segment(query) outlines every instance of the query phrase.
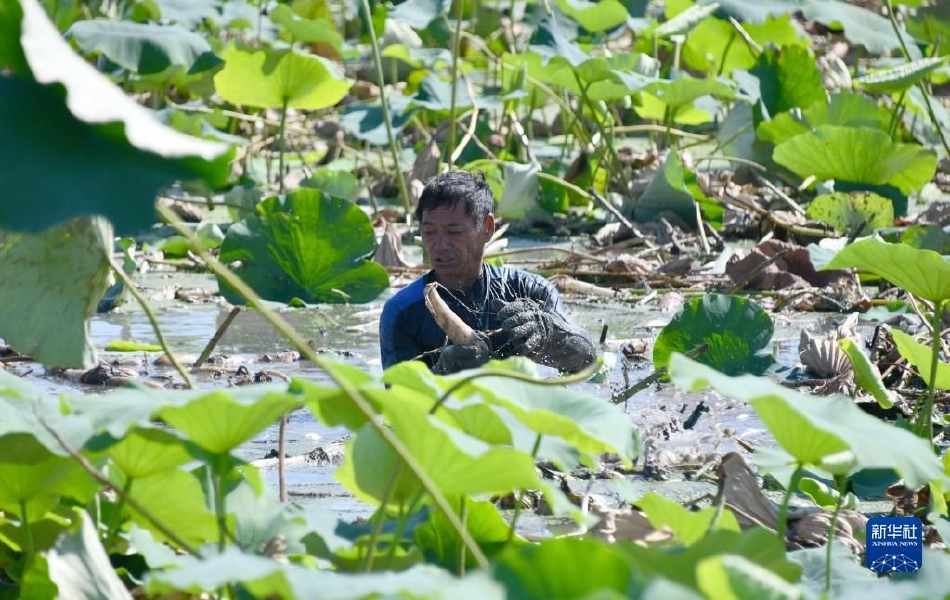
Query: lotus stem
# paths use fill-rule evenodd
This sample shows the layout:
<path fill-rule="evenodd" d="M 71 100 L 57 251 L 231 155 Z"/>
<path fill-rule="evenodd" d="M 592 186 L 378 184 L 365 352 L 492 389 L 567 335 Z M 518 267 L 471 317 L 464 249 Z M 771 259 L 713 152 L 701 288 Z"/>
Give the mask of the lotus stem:
<path fill-rule="evenodd" d="M 121 515 L 126 503 L 126 499 L 131 493 L 133 478 L 128 477 L 123 488 L 123 493 L 118 495 L 118 499 L 116 503 L 114 516 L 109 525 L 105 547 L 107 551 L 112 544 L 121 526 Z"/>
<path fill-rule="evenodd" d="M 404 463 L 400 462 L 393 471 L 387 484 L 386 488 L 380 501 L 380 505 L 376 515 L 376 519 L 373 524 L 369 541 L 367 545 L 367 553 L 363 571 L 368 573 L 372 570 L 375 558 L 375 554 L 378 542 L 386 515 L 386 508 L 395 489 L 398 481 L 403 471 Z"/>
<path fill-rule="evenodd" d="M 383 439 L 403 461 L 431 497 L 438 508 L 444 513 L 452 528 L 458 532 L 462 541 L 470 550 L 481 568 L 488 568 L 488 559 L 460 521 L 445 496 L 422 466 L 405 445 L 385 423 L 359 389 L 327 367 L 326 363 L 282 317 L 266 306 L 260 296 L 239 277 L 209 254 L 195 234 L 179 220 L 173 212 L 164 207 L 158 207 L 158 211 L 175 229 L 195 246 L 197 252 L 215 274 L 224 280 L 252 305 L 258 309 L 262 317 L 287 339 L 301 353 L 302 357 L 321 368 L 354 404 Z M 364 9 L 367 8 L 367 0 L 363 0 Z"/>
<path fill-rule="evenodd" d="M 391 117 L 389 112 L 387 95 L 385 89 L 385 81 L 383 71 L 381 54 L 374 26 L 372 20 L 372 15 L 368 0 L 360 0 L 370 38 L 377 77 L 379 82 L 381 109 L 394 166 L 397 183 L 406 213 L 407 222 L 411 221 L 411 206 L 409 194 L 403 175 L 400 160 L 400 149 L 397 144 L 392 125 Z"/>
<path fill-rule="evenodd" d="M 932 320 L 932 347 L 930 373 L 925 399 L 917 416 L 918 420 L 917 426 L 918 434 L 932 444 L 933 438 L 933 431 L 932 414 L 935 397 L 937 371 L 939 360 L 942 313 L 943 301 L 936 301 L 934 305 Z"/>
<path fill-rule="evenodd" d="M 286 118 L 288 107 L 288 99 L 285 98 L 281 109 L 281 113 L 279 125 L 279 143 L 278 152 L 279 156 L 278 171 L 278 189 L 280 194 L 283 194 L 285 190 L 284 185 L 284 166 L 285 144 L 285 138 Z"/>
<path fill-rule="evenodd" d="M 844 496 L 844 486 L 843 477 L 836 476 L 835 479 L 838 496 L 834 512 L 830 524 L 826 547 L 826 566 L 825 593 L 830 595 L 832 576 L 832 545 L 837 521 Z"/>
<path fill-rule="evenodd" d="M 451 170 L 454 160 L 454 155 L 456 140 L 456 121 L 457 99 L 458 64 L 461 45 L 462 17 L 464 1 L 457 0 L 455 7 L 455 33 L 453 45 L 453 55 L 451 71 L 451 87 L 448 143 L 446 159 L 448 169 Z"/>
<path fill-rule="evenodd" d="M 786 540 L 788 509 L 791 497 L 797 489 L 804 473 L 804 465 L 798 462 L 793 473 L 781 505 L 779 514 L 778 533 L 784 545 Z"/>
<path fill-rule="evenodd" d="M 289 413 L 286 413 L 281 416 L 279 426 L 278 453 L 278 476 L 279 498 L 280 502 L 287 502 L 288 496 L 286 482 L 286 428 L 289 418 Z"/>
<path fill-rule="evenodd" d="M 917 83 L 917 85 L 921 92 L 930 118 L 946 152 L 950 157 L 950 145 L 938 120 L 932 106 L 929 91 L 922 81 Z M 895 15 L 891 0 L 883 0 L 887 10 L 889 20 L 900 45 L 901 49 L 906 60 L 910 61 L 911 59 L 906 43 Z"/>
<path fill-rule="evenodd" d="M 190 389 L 194 389 L 195 385 L 188 372 L 171 350 L 167 343 L 155 316 L 150 306 L 147 301 L 138 290 L 130 278 L 121 267 L 115 264 L 111 256 L 107 256 L 111 267 L 143 309 L 150 323 L 158 341 L 164 352 L 175 369 L 183 379 L 186 386 Z M 163 213 L 166 219 L 171 215 L 176 218 L 172 212 L 168 211 L 167 213 Z"/>
<path fill-rule="evenodd" d="M 506 543 L 511 543 L 514 537 L 516 530 L 516 525 L 522 509 L 522 503 L 520 498 L 516 498 L 514 512 L 510 526 Z M 538 432 L 531 454 L 532 459 L 536 459 L 542 439 L 542 434 Z"/>
<path fill-rule="evenodd" d="M 223 477 L 219 474 L 215 473 L 212 477 L 214 500 L 214 505 L 219 536 L 218 543 L 218 549 L 219 553 L 223 553 L 227 545 L 227 536 L 226 513 L 225 498 L 223 488 Z M 216 470 L 218 467 L 212 467 Z"/>
<path fill-rule="evenodd" d="M 22 499 L 19 504 L 20 508 L 20 527 L 23 533 L 23 539 L 22 550 L 27 563 L 32 562 L 34 555 L 34 543 L 27 510 L 26 502 Z"/>

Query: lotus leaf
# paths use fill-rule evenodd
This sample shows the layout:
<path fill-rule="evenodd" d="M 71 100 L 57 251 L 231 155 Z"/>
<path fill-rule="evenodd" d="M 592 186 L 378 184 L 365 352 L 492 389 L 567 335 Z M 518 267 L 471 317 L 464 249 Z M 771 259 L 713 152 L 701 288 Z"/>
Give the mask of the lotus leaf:
<path fill-rule="evenodd" d="M 876 367 L 853 340 L 849 338 L 839 339 L 839 345 L 849 358 L 853 369 L 856 383 L 871 394 L 881 407 L 885 409 L 890 409 L 894 405 L 891 392 L 886 388 Z"/>
<path fill-rule="evenodd" d="M 875 54 L 902 48 L 900 41 L 888 19 L 865 8 L 837 0 L 801 0 L 800 9 L 806 19 L 820 22 L 832 29 L 843 29 L 845 37 L 854 44 L 862 44 L 870 52 Z M 908 42 L 907 47 L 912 59 L 921 59 L 921 51 L 913 44 Z M 905 31 L 901 33 L 906 41 L 910 37 Z"/>
<path fill-rule="evenodd" d="M 789 46 L 778 49 L 772 47 L 766 48 L 759 57 L 756 65 L 750 72 L 759 79 L 761 100 L 770 117 L 793 108 L 806 108 L 817 102 L 826 100 L 826 93 L 814 58 L 809 49 L 798 46 Z"/>
<path fill-rule="evenodd" d="M 337 31 L 332 19 L 332 15 L 326 15 L 330 18 L 316 18 L 312 19 L 302 18 L 295 14 L 291 8 L 285 5 L 279 5 L 271 9 L 269 16 L 273 22 L 284 27 L 290 34 L 295 41 L 307 43 L 324 43 L 328 45 L 338 54 L 343 54 L 343 36 Z"/>
<path fill-rule="evenodd" d="M 661 331 L 655 343 L 653 355 L 654 366 L 658 369 L 669 365 L 672 353 L 689 351 L 701 344 L 708 344 L 708 349 L 697 359 L 701 362 L 727 374 L 752 373 L 761 375 L 774 361 L 771 355 L 759 353 L 769 344 L 773 334 L 772 318 L 752 300 L 717 294 L 707 294 L 702 297 L 690 300 L 683 307 Z"/>
<path fill-rule="evenodd" d="M 470 553 L 466 555 L 466 565 L 460 564 L 463 550 L 461 539 L 441 511 L 429 512 L 429 520 L 416 528 L 415 539 L 421 550 L 428 556 L 432 563 L 447 569 L 452 572 L 460 572 L 476 566 Z M 472 537 L 489 558 L 508 548 L 510 525 L 501 515 L 493 503 L 486 500 L 465 500 L 465 525 Z M 515 538 L 516 544 L 519 538 Z"/>
<path fill-rule="evenodd" d="M 173 66 L 184 67 L 189 74 L 208 70 L 220 65 L 222 61 L 214 54 L 210 45 L 201 35 L 176 25 L 161 25 L 96 19 L 78 21 L 66 32 L 66 36 L 72 38 L 80 49 L 87 54 L 100 53 L 114 63 L 129 71 L 143 75 L 160 73 Z"/>
<path fill-rule="evenodd" d="M 352 104 L 345 109 L 340 117 L 340 125 L 346 132 L 360 140 L 376 145 L 384 145 L 388 143 L 388 139 L 381 105 Z M 387 99 L 390 118 L 394 135 L 399 135 L 418 108 L 410 106 L 411 98 L 398 95 L 388 95 Z"/>
<path fill-rule="evenodd" d="M 447 0 L 407 0 L 398 4 L 388 12 L 388 17 L 396 21 L 410 25 L 415 30 L 420 31 L 428 27 L 431 22 L 446 14 L 452 3 Z"/>
<path fill-rule="evenodd" d="M 294 394 L 302 394 L 304 402 L 320 423 L 328 427 L 343 426 L 352 431 L 356 431 L 367 423 L 367 417 L 344 391 L 336 386 L 326 387 L 301 379 L 294 379 L 289 390 Z M 345 380 L 351 387 L 358 387 L 372 382 L 373 378 L 355 367 L 333 361 L 324 361 L 324 368 L 330 373 Z"/>
<path fill-rule="evenodd" d="M 0 315 L 0 335 L 20 352 L 48 365 L 90 368 L 96 364 L 96 350 L 88 336 L 88 323 L 108 286 L 109 258 L 113 236 L 109 223 L 103 218 L 77 219 L 41 234 L 8 234 L 0 244 L 0 299 L 9 306 L 28 306 L 32 309 L 26 312 L 4 311 Z"/>
<path fill-rule="evenodd" d="M 685 166 L 676 152 L 670 152 L 660 170 L 641 195 L 632 204 L 632 218 L 639 222 L 648 222 L 658 218 L 665 211 L 673 212 L 685 221 L 695 227 L 699 225 L 696 219 L 696 203 L 699 204 L 704 220 L 717 229 L 721 228 L 724 209 L 718 202 L 707 197 L 699 185 L 696 173 Z"/>
<path fill-rule="evenodd" d="M 731 600 L 737 598 L 769 598 L 775 600 L 799 600 L 802 596 L 801 591 L 795 586 L 767 569 L 744 557 L 727 554 L 705 558 L 696 567 L 699 588 L 708 600 Z"/>
<path fill-rule="evenodd" d="M 581 0 L 555 0 L 555 4 L 564 14 L 573 19 L 585 30 L 593 33 L 600 32 L 615 28 L 626 23 L 628 18 L 628 12 L 624 3 L 618 0 L 597 0 L 593 1 Z"/>
<path fill-rule="evenodd" d="M 873 193 L 839 193 L 818 196 L 809 205 L 806 213 L 808 217 L 828 224 L 841 234 L 854 236 L 873 232 L 893 225 L 894 217 L 894 208 L 890 200 Z"/>
<path fill-rule="evenodd" d="M 217 538 L 218 532 L 214 514 L 208 509 L 205 494 L 199 481 L 194 474 L 175 468 L 135 480 L 128 494 L 156 519 L 189 543 L 200 544 Z M 126 505 L 125 511 L 136 525 L 148 531 L 159 541 L 170 543 L 163 533 L 157 529 L 137 511 L 129 509 Z"/>
<path fill-rule="evenodd" d="M 741 532 L 719 530 L 711 532 L 695 544 L 685 549 L 676 546 L 666 549 L 649 548 L 633 544 L 625 545 L 623 549 L 633 561 L 635 575 L 643 578 L 660 576 L 698 591 L 700 578 L 698 567 L 708 558 L 725 554 L 742 557 L 777 575 L 786 582 L 796 582 L 800 575 L 800 567 L 787 559 L 784 544 L 772 533 L 760 528 L 754 528 Z"/>
<path fill-rule="evenodd" d="M 932 350 L 916 341 L 910 336 L 900 330 L 892 329 L 891 334 L 900 354 L 905 358 L 916 368 L 924 382 L 929 383 L 932 373 Z M 950 389 L 950 364 L 938 360 L 936 372 L 935 388 L 945 390 Z"/>
<path fill-rule="evenodd" d="M 360 183 L 353 174 L 347 171 L 323 168 L 313 171 L 309 177 L 301 182 L 301 186 L 321 190 L 328 195 L 350 201 L 355 201 L 359 195 Z"/>
<path fill-rule="evenodd" d="M 941 254 L 928 250 L 921 250 L 902 244 L 887 243 L 875 238 L 866 238 L 853 243 L 838 251 L 828 263 L 820 264 L 815 255 L 821 250 L 813 245 L 808 248 L 817 269 L 826 270 L 853 268 L 877 275 L 919 297 L 932 302 L 937 302 L 950 299 L 950 264 Z"/>
<path fill-rule="evenodd" d="M 376 597 L 449 597 L 460 600 L 502 600 L 505 596 L 503 589 L 483 572 L 476 572 L 459 579 L 443 569 L 427 565 L 417 565 L 404 571 L 354 574 L 308 568 L 297 564 L 283 565 L 266 557 L 244 553 L 230 546 L 225 552 L 202 559 L 184 557 L 176 568 L 150 572 L 144 584 L 147 593 L 156 594 L 182 591 L 195 593 L 216 590 L 228 584 L 239 584 L 253 597 L 306 598 L 319 598 L 329 600 Z"/>
<path fill-rule="evenodd" d="M 900 237 L 900 243 L 922 250 L 931 250 L 942 255 L 946 255 L 950 254 L 950 233 L 944 231 L 940 225 L 934 224 L 927 224 L 908 227 Z"/>
<path fill-rule="evenodd" d="M 514 548 L 498 558 L 493 565 L 493 578 L 506 586 L 508 598 L 592 598 L 633 597 L 639 583 L 633 576 L 630 560 L 617 546 L 599 543 L 592 540 L 559 538 L 547 540 L 541 544 Z"/>
<path fill-rule="evenodd" d="M 885 131 L 863 127 L 849 127 L 822 125 L 813 130 L 796 136 L 777 146 L 774 152 L 774 160 L 802 177 L 814 176 L 820 180 L 836 180 L 857 184 L 880 185 L 893 185 L 906 195 L 918 190 L 933 177 L 936 167 L 936 156 L 917 145 L 893 143 Z"/>
<path fill-rule="evenodd" d="M 427 414 L 426 408 L 407 404 L 389 403 L 383 407 L 396 435 L 441 491 L 448 496 L 481 493 L 507 493 L 520 489 L 530 489 L 538 483 L 533 457 L 511 448 L 491 446 L 454 428 Z M 375 505 L 381 504 L 390 485 L 389 506 L 408 508 L 422 490 L 421 484 L 412 472 L 405 468 L 397 468 L 401 461 L 388 444 L 372 426 L 367 425 L 347 442 L 343 461 L 336 473 L 337 479 L 356 496 Z"/>
<path fill-rule="evenodd" d="M 223 0 L 152 0 L 159 9 L 161 20 L 179 23 L 191 30 L 199 28 L 203 22 L 220 23 Z"/>
<path fill-rule="evenodd" d="M 172 433 L 159 429 L 150 428 L 131 431 L 123 438 L 108 448 L 107 454 L 125 476 L 136 479 L 153 475 L 184 464 L 193 459 L 182 440 Z"/>
<path fill-rule="evenodd" d="M 47 554 L 49 578 L 59 589 L 61 598 L 106 598 L 120 600 L 126 599 L 131 600 L 132 596 L 114 570 L 98 536 L 98 532 L 89 515 L 82 511 L 80 516 L 79 530 L 60 539 Z"/>
<path fill-rule="evenodd" d="M 947 60 L 947 56 L 939 56 L 920 59 L 871 73 L 853 80 L 855 85 L 858 89 L 863 89 L 871 92 L 888 93 L 897 93 L 902 92 L 928 77 L 931 73 L 945 64 Z"/>
<path fill-rule="evenodd" d="M 8 193 L 0 208 L 0 226 L 9 229 L 38 231 L 81 215 L 101 214 L 110 219 L 120 235 L 153 225 L 155 218 L 152 210 L 157 190 L 176 179 L 203 177 L 214 187 L 226 182 L 230 157 L 227 145 L 203 141 L 181 134 L 159 123 L 147 109 L 137 104 L 74 52 L 55 29 L 36 0 L 23 0 L 19 40 L 34 81 L 27 76 L 0 78 L 0 125 L 6 143 L 0 145 L 0 162 L 6 166 L 0 183 Z"/>
<path fill-rule="evenodd" d="M 697 25 L 689 35 L 683 48 L 683 59 L 686 64 L 695 69 L 709 73 L 721 73 L 727 75 L 738 69 L 749 69 L 756 64 L 756 56 L 748 45 L 738 38 L 739 34 L 731 24 L 724 20 L 713 18 L 706 18 Z M 769 16 L 763 23 L 748 22 L 741 24 L 752 40 L 763 46 L 771 44 L 781 47 L 797 46 L 806 47 L 810 45 L 810 40 L 788 13 L 774 17 Z"/>
<path fill-rule="evenodd" d="M 368 302 L 374 299 L 389 285 L 388 274 L 380 264 L 363 259 L 375 250 L 376 239 L 368 216 L 355 205 L 342 199 L 329 197 L 317 190 L 300 189 L 285 196 L 269 198 L 258 205 L 258 213 L 230 227 L 221 248 L 220 260 L 226 263 L 240 261 L 241 265 L 234 270 L 264 299 L 283 302 L 298 298 L 308 303 Z M 244 299 L 224 281 L 219 278 L 219 289 L 231 303 L 244 303 Z"/>
<path fill-rule="evenodd" d="M 537 221 L 544 222 L 552 222 L 551 214 L 542 209 L 538 201 L 538 179 L 537 174 L 540 170 L 539 166 L 533 163 L 521 164 L 506 162 L 503 167 L 505 172 L 502 178 L 504 185 L 502 193 L 498 201 L 495 213 L 500 218 L 516 223 L 521 222 L 527 224 Z"/>
<path fill-rule="evenodd" d="M 300 401 L 293 395 L 279 391 L 279 387 L 275 386 L 263 394 L 261 389 L 231 393 L 220 391 L 189 392 L 181 395 L 177 404 L 159 408 L 156 416 L 183 433 L 193 442 L 212 455 L 223 455 L 252 438 L 283 414 L 300 405 Z"/>
<path fill-rule="evenodd" d="M 806 132 L 820 125 L 839 125 L 853 127 L 862 127 L 887 129 L 891 113 L 871 99 L 861 94 L 845 92 L 832 95 L 829 99 L 822 98 L 801 112 L 801 118 L 794 116 L 794 111 L 785 111 L 774 116 L 772 120 L 763 122 L 758 125 L 756 131 L 759 138 L 777 145 L 795 136 Z"/>
<path fill-rule="evenodd" d="M 672 17 L 657 27 L 653 32 L 655 38 L 665 38 L 688 33 L 699 23 L 703 22 L 719 8 L 719 4 L 715 2 L 707 4 L 697 4 L 689 6 L 684 10 L 673 15 L 671 15 L 670 7 L 667 7 L 667 16 Z"/>
<path fill-rule="evenodd" d="M 692 512 L 678 502 L 660 496 L 651 491 L 633 503 L 644 511 L 652 526 L 658 530 L 667 527 L 673 531 L 675 540 L 687 546 L 691 545 L 704 537 L 711 530 L 716 530 L 741 531 L 734 515 L 729 511 L 723 511 L 720 517 L 716 517 L 719 512 L 716 507 L 708 507 L 698 512 Z M 716 527 L 711 529 L 711 526 L 718 520 Z"/>
<path fill-rule="evenodd" d="M 696 110 L 693 102 L 703 96 L 714 96 L 719 98 L 728 99 L 734 98 L 736 93 L 733 88 L 719 80 L 710 78 L 699 79 L 684 75 L 672 81 L 664 80 L 651 83 L 640 90 L 640 95 L 654 99 L 659 102 L 647 103 L 635 108 L 639 115 L 646 119 L 666 120 L 668 116 L 671 121 L 681 121 L 690 110 Z"/>
<path fill-rule="evenodd" d="M 92 496 L 82 491 L 89 486 L 76 486 L 89 480 L 76 462 L 68 457 L 58 456 L 52 453 L 31 435 L 26 433 L 8 433 L 0 437 L 0 510 L 23 517 L 21 506 L 26 506 L 28 518 L 39 518 L 55 505 L 57 497 L 62 494 L 69 495 L 75 493 L 83 501 Z"/>
<path fill-rule="evenodd" d="M 531 36 L 529 42 L 530 49 L 543 57 L 543 64 L 546 65 L 553 59 L 565 60 L 570 66 L 577 67 L 588 59 L 588 55 L 575 44 L 564 37 L 555 16 L 551 14 L 543 18 Z"/>
<path fill-rule="evenodd" d="M 745 22 L 760 23 L 771 17 L 779 17 L 783 15 L 792 13 L 800 7 L 800 0 L 759 0 L 755 2 L 749 2 L 745 0 L 698 0 L 698 4 L 708 4 L 714 2 L 720 5 L 720 9 L 728 15 L 734 17 L 745 26 Z"/>
<path fill-rule="evenodd" d="M 232 46 L 224 53 L 225 65 L 214 77 L 216 90 L 224 99 L 232 103 L 261 108 L 277 108 L 286 107 L 307 110 L 317 110 L 335 105 L 343 98 L 351 86 L 328 60 L 315 55 L 303 54 L 290 50 L 275 50 L 271 49 L 251 51 L 242 50 Z"/>
<path fill-rule="evenodd" d="M 892 468 L 902 475 L 908 486 L 917 486 L 935 479 L 943 479 L 943 470 L 939 460 L 930 450 L 928 443 L 910 432 L 883 422 L 859 409 L 850 398 L 839 396 L 820 398 L 794 391 L 764 378 L 749 375 L 729 377 L 680 355 L 674 355 L 670 362 L 671 377 L 677 385 L 691 392 L 710 387 L 727 396 L 749 402 L 782 447 L 801 465 L 814 465 L 834 474 L 848 474 L 856 468 Z"/>

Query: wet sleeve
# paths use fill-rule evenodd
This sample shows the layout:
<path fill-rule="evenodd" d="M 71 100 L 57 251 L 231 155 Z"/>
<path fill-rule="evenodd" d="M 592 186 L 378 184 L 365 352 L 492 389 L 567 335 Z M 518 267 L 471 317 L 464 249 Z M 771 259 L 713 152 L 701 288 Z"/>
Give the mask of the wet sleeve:
<path fill-rule="evenodd" d="M 409 332 L 404 311 L 397 312 L 388 303 L 384 308 L 379 325 L 380 351 L 383 370 L 399 362 L 410 360 L 421 354 L 422 350 Z"/>

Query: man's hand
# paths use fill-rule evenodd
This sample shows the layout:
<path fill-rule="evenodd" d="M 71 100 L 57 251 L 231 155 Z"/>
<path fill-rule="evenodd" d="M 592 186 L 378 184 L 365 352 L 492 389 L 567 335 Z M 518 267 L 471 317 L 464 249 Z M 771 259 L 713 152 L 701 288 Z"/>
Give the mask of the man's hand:
<path fill-rule="evenodd" d="M 554 330 L 553 316 L 544 311 L 534 302 L 527 300 L 519 300 L 507 303 L 497 299 L 492 306 L 501 322 L 501 327 L 507 334 L 507 339 L 505 345 L 507 352 L 516 355 L 529 356 L 541 350 L 547 343 Z"/>
<path fill-rule="evenodd" d="M 481 351 L 476 345 L 458 345 L 454 344 L 445 347 L 442 351 L 439 359 L 432 369 L 433 372 L 439 374 L 450 374 L 463 370 L 476 368 L 487 362 L 490 357 L 490 352 Z"/>

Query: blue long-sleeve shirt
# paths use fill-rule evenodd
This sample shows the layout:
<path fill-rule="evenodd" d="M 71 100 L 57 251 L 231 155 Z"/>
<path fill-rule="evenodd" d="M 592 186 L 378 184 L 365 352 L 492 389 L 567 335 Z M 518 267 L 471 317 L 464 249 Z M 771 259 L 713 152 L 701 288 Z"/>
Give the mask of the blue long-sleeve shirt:
<path fill-rule="evenodd" d="M 508 267 L 498 267 L 483 263 L 481 273 L 468 294 L 439 287 L 439 293 L 449 307 L 465 322 L 475 330 L 487 331 L 499 328 L 500 322 L 491 307 L 493 300 L 500 299 L 506 302 L 528 298 L 537 301 L 546 311 L 557 312 L 569 323 L 562 301 L 556 289 L 549 281 L 539 275 Z M 435 280 L 434 272 L 430 271 L 401 290 L 385 303 L 379 326 L 382 364 L 384 369 L 399 362 L 413 359 L 428 351 L 443 347 L 447 337 L 425 306 L 424 287 Z M 436 357 L 430 355 L 425 359 L 429 367 L 433 365 Z"/>

